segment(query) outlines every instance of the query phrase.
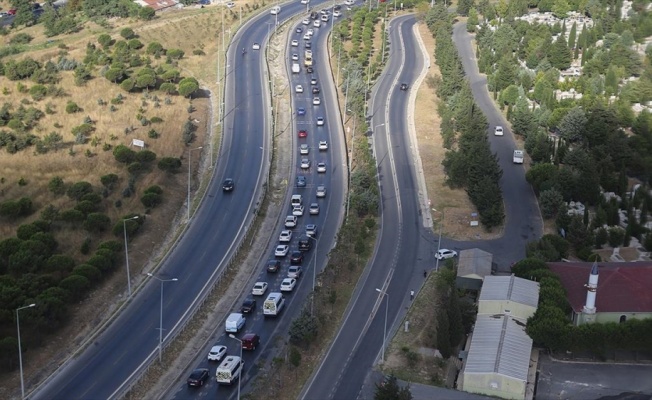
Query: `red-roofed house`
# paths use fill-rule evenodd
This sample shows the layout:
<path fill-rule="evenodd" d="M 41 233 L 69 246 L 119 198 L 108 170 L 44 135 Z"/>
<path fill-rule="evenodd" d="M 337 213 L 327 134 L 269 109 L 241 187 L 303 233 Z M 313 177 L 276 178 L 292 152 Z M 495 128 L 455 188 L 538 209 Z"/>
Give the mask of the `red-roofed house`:
<path fill-rule="evenodd" d="M 179 2 L 175 0 L 139 0 L 135 1 L 142 6 L 150 7 L 156 11 L 159 11 L 168 8 L 176 6 Z"/>
<path fill-rule="evenodd" d="M 643 319 L 652 318 L 652 262 L 606 263 L 556 262 L 547 264 L 552 272 L 558 275 L 566 291 L 569 302 L 573 310 L 573 321 L 575 325 L 594 322 L 602 323 L 611 322 L 623 322 L 630 318 Z"/>

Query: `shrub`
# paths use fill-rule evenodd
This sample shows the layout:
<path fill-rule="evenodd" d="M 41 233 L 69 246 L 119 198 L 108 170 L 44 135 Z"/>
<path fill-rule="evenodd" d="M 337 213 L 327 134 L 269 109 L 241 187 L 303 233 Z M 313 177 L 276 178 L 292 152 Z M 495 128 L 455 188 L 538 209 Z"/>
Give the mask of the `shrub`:
<path fill-rule="evenodd" d="M 146 193 L 140 198 L 141 202 L 145 207 L 150 208 L 154 208 L 162 203 L 163 199 L 163 198 L 160 194 L 154 193 Z"/>
<path fill-rule="evenodd" d="M 78 201 L 85 195 L 93 192 L 93 186 L 89 182 L 81 181 L 76 183 L 69 187 L 66 193 L 70 198 Z"/>
<path fill-rule="evenodd" d="M 119 162 L 123 163 L 128 164 L 132 162 L 136 159 L 136 152 L 135 152 L 126 146 L 121 144 L 115 147 L 113 151 L 114 158 Z"/>
<path fill-rule="evenodd" d="M 95 212 L 88 214 L 84 223 L 84 229 L 90 232 L 102 232 L 106 231 L 109 227 L 111 222 L 110 218 L 104 214 Z"/>
<path fill-rule="evenodd" d="M 30 43 L 33 39 L 33 37 L 26 33 L 19 33 L 15 35 L 9 40 L 9 43 L 13 45 L 26 44 Z"/>
<path fill-rule="evenodd" d="M 68 101 L 65 109 L 68 114 L 71 114 L 82 111 L 82 110 L 76 103 L 72 101 Z"/>
<path fill-rule="evenodd" d="M 79 275 L 71 275 L 63 280 L 58 284 L 61 288 L 69 292 L 72 299 L 76 300 L 80 300 L 84 296 L 86 292 L 90 287 L 90 281 L 86 277 Z"/>
<path fill-rule="evenodd" d="M 102 277 L 101 271 L 96 267 L 92 265 L 88 264 L 83 264 L 74 268 L 72 272 L 73 275 L 79 275 L 84 277 L 88 279 L 92 283 L 96 283 L 100 281 Z"/>
<path fill-rule="evenodd" d="M 47 87 L 43 85 L 39 84 L 32 86 L 29 91 L 29 93 L 33 100 L 38 101 L 42 100 L 47 94 Z"/>
<path fill-rule="evenodd" d="M 180 169 L 182 165 L 180 158 L 168 157 L 164 157 L 159 160 L 157 167 L 161 170 L 165 171 L 169 173 L 177 173 Z"/>
<path fill-rule="evenodd" d="M 136 36 L 134 30 L 128 27 L 125 27 L 127 28 L 123 28 L 120 32 L 120 34 L 124 39 L 128 40 L 133 38 Z"/>
<path fill-rule="evenodd" d="M 112 189 L 115 184 L 116 183 L 117 183 L 119 179 L 118 175 L 111 173 L 112 174 L 103 175 L 100 179 L 102 185 L 109 189 Z"/>

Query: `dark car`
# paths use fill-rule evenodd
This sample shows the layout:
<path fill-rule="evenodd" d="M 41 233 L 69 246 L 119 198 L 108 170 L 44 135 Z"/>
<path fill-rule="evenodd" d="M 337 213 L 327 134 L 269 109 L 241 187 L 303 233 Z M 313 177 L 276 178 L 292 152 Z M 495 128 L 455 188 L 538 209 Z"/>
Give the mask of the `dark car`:
<path fill-rule="evenodd" d="M 305 48 L 307 49 L 311 49 L 311 42 L 305 42 Z"/>
<path fill-rule="evenodd" d="M 277 273 L 281 266 L 281 262 L 278 260 L 269 260 L 267 263 L 267 268 L 266 266 L 267 272 L 273 273 Z"/>
<path fill-rule="evenodd" d="M 295 251 L 293 252 L 292 252 L 290 260 L 291 265 L 298 265 L 302 264 L 303 260 L 303 253 L 299 251 Z"/>
<path fill-rule="evenodd" d="M 399 89 L 404 91 L 408 89 L 408 84 L 406 83 L 401 83 L 400 87 L 401 88 Z"/>
<path fill-rule="evenodd" d="M 305 188 L 307 185 L 306 177 L 304 176 L 297 176 L 296 181 L 296 186 L 299 187 Z"/>
<path fill-rule="evenodd" d="M 259 345 L 260 339 L 259 335 L 258 335 L 254 333 L 246 333 L 242 338 L 242 349 L 245 350 L 250 350 L 252 351 L 256 349 L 257 345 Z"/>
<path fill-rule="evenodd" d="M 188 386 L 202 386 L 208 380 L 209 376 L 209 370 L 205 368 L 201 368 L 199 369 L 195 369 L 188 378 L 187 381 Z"/>
<path fill-rule="evenodd" d="M 317 87 L 313 87 L 312 89 L 312 93 L 314 94 L 318 94 L 320 93 L 320 89 Z"/>
<path fill-rule="evenodd" d="M 310 66 L 306 68 L 306 72 L 309 73 L 313 73 L 314 69 L 313 71 L 313 67 Z"/>
<path fill-rule="evenodd" d="M 341 9 L 341 5 L 336 5 L 333 7 L 333 11 L 334 10 L 336 11 Z"/>
<path fill-rule="evenodd" d="M 226 178 L 224 182 L 222 187 L 223 189 L 223 191 L 228 192 L 232 191 L 234 188 L 234 180 L 230 178 Z"/>
<path fill-rule="evenodd" d="M 310 18 L 314 20 L 318 18 L 318 16 L 317 12 L 313 12 L 315 11 L 311 12 L 310 17 Z"/>
<path fill-rule="evenodd" d="M 302 116 L 303 116 L 307 113 L 306 112 L 305 108 L 301 107 L 300 106 L 297 110 L 297 115 Z"/>
<path fill-rule="evenodd" d="M 246 314 L 248 314 L 254 312 L 256 307 L 256 300 L 254 299 L 249 298 L 245 299 L 241 307 L 241 313 Z"/>
<path fill-rule="evenodd" d="M 298 26 L 300 27 L 297 27 L 295 31 L 297 32 L 295 33 L 302 33 L 303 29 L 302 31 L 302 27 Z"/>

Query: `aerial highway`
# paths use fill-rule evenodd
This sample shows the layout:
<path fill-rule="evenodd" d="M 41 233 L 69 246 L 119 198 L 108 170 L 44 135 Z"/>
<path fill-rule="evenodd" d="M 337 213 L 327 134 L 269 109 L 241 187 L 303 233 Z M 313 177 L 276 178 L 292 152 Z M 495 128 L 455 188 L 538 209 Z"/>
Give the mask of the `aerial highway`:
<path fill-rule="evenodd" d="M 385 321 L 385 300 L 389 299 L 387 328 L 391 327 L 392 322 L 409 300 L 409 293 L 422 278 L 422 271 L 433 258 L 436 245 L 433 235 L 422 223 L 419 206 L 415 195 L 418 191 L 409 144 L 407 119 L 408 91 L 400 90 L 401 83 L 412 84 L 420 73 L 425 61 L 412 32 L 416 19 L 412 14 L 392 19 L 390 23 L 390 55 L 386 70 L 374 90 L 373 104 L 371 108 L 374 152 L 377 163 L 381 190 L 381 229 L 374 256 L 357 287 L 349 310 L 336 337 L 319 368 L 306 385 L 302 393 L 302 399 L 356 399 L 366 375 L 381 351 Z M 380 294 L 376 289 L 386 292 L 387 296 Z"/>
<path fill-rule="evenodd" d="M 256 333 L 261 341 L 254 351 L 243 350 L 244 367 L 240 384 L 242 391 L 249 390 L 248 386 L 264 363 L 269 363 L 274 356 L 274 348 L 279 341 L 284 342 L 291 322 L 307 304 L 315 275 L 315 266 L 319 271 L 324 265 L 342 220 L 347 176 L 345 157 L 344 139 L 334 85 L 327 60 L 327 40 L 332 20 L 327 23 L 321 23 L 319 29 L 313 26 L 313 19 L 308 25 L 298 22 L 290 26 L 286 52 L 287 69 L 290 80 L 287 87 L 277 89 L 292 91 L 292 146 L 286 149 L 279 145 L 277 151 L 285 151 L 294 153 L 292 173 L 288 178 L 289 186 L 279 221 L 258 270 L 237 303 L 233 312 L 238 312 L 243 301 L 248 297 L 256 300 L 255 308 L 246 318 L 245 326 L 233 336 L 241 340 L 246 333 Z M 218 385 L 215 379 L 216 370 L 220 362 L 208 361 L 207 356 L 212 346 L 217 345 L 226 346 L 228 356 L 240 356 L 240 343 L 225 332 L 224 325 L 220 324 L 217 328 L 212 341 L 204 348 L 199 350 L 196 358 L 185 373 L 170 388 L 166 396 L 171 399 L 185 399 L 216 395 L 222 398 L 234 398 L 237 393 L 237 385 Z M 311 240 L 312 250 L 303 253 L 302 272 L 293 291 L 283 293 L 286 301 L 284 309 L 276 318 L 264 318 L 262 304 L 270 292 L 278 292 L 282 280 L 287 277 L 290 264 L 290 255 L 275 258 L 275 246 L 288 244 L 290 253 L 297 250 L 299 238 L 305 233 L 306 224 L 316 224 L 318 231 L 315 240 Z M 295 193 L 303 196 L 304 214 L 298 218 L 297 227 L 285 228 L 284 222 L 287 215 L 292 215 L 290 199 Z M 191 371 L 197 369 L 209 369 L 209 378 L 201 388 L 189 387 L 185 381 Z M 309 74 L 304 66 L 306 44 L 313 53 L 313 72 Z M 255 282 L 264 282 L 269 285 L 263 295 L 252 296 L 251 289 Z M 250 41 L 245 58 L 250 54 L 251 42 L 264 43 L 255 32 L 246 32 Z M 277 272 L 269 273 L 266 268 L 268 260 L 279 260 L 281 264 Z M 278 239 L 282 230 L 290 230 L 293 234 L 289 241 L 281 243 Z M 295 179 L 300 176 L 306 177 L 306 187 L 297 187 Z M 326 191 L 326 197 L 317 197 L 317 187 L 324 184 Z M 313 203 L 319 204 L 319 213 L 311 215 L 308 208 Z M 299 62 L 301 72 L 292 74 L 290 66 Z M 301 168 L 302 159 L 308 159 L 311 163 L 309 168 Z M 321 162 L 326 164 L 324 172 L 319 172 L 316 165 Z M 303 39 L 309 28 L 315 33 L 308 39 Z M 300 154 L 300 145 L 307 145 L 307 154 Z M 284 5 L 281 13 L 291 13 L 290 6 Z M 320 142 L 326 141 L 328 149 L 320 148 Z M 324 124 L 317 126 L 317 118 L 323 118 Z M 306 131 L 307 137 L 299 137 L 299 131 Z M 264 32 L 267 28 L 265 24 L 259 24 Z M 298 60 L 290 59 L 296 53 Z M 319 98 L 319 104 L 314 104 L 315 98 Z M 296 40 L 296 46 L 289 44 Z"/>
<path fill-rule="evenodd" d="M 219 157 L 206 197 L 194 215 L 188 229 L 160 268 L 153 273 L 160 279 L 178 279 L 164 284 L 163 325 L 163 341 L 198 303 L 201 293 L 211 286 L 238 246 L 259 205 L 268 174 L 271 137 L 269 89 L 263 52 L 251 50 L 252 42 L 264 43 L 269 31 L 270 13 L 264 12 L 251 20 L 235 35 L 227 57 L 225 96 L 224 135 Z M 159 340 L 159 313 L 161 284 L 155 279 L 151 279 L 142 289 L 137 291 L 122 312 L 90 342 L 28 396 L 33 399 L 106 399 L 120 396 L 138 370 L 156 357 Z M 284 6 L 278 17 L 280 22 L 305 9 L 298 1 Z M 230 194 L 222 191 L 222 182 L 226 177 L 235 179 L 235 188 Z M 244 46 L 249 50 L 244 56 L 239 52 Z M 314 1 L 313 6 L 322 2 Z"/>

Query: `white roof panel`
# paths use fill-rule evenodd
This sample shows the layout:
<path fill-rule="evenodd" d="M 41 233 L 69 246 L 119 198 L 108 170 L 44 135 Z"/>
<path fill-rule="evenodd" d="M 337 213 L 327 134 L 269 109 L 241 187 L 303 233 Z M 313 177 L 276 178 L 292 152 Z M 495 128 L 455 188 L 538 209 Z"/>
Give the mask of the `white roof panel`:
<path fill-rule="evenodd" d="M 486 276 L 483 283 L 479 299 L 479 301 L 488 300 L 507 300 L 534 307 L 537 307 L 539 294 L 539 283 L 513 276 Z"/>

